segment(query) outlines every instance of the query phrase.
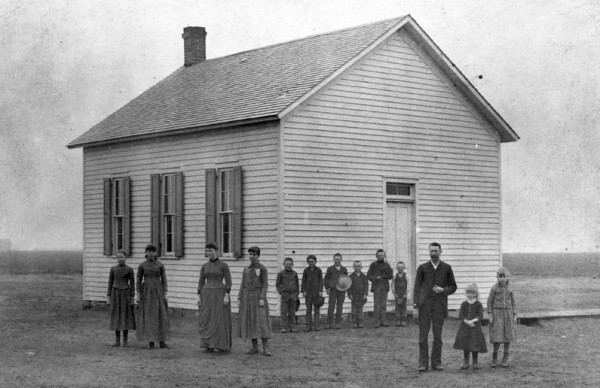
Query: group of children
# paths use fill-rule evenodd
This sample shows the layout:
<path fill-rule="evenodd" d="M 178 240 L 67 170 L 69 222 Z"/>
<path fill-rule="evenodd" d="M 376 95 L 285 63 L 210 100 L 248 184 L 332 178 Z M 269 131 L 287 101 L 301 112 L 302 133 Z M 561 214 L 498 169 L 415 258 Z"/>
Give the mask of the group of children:
<path fill-rule="evenodd" d="M 395 276 L 385 258 L 385 252 L 379 249 L 376 254 L 377 261 L 372 262 L 366 275 L 362 271 L 362 261 L 354 261 L 353 266 L 354 272 L 349 275 L 351 282 L 350 288 L 339 287 L 338 280 L 341 276 L 348 276 L 348 270 L 342 265 L 342 254 L 336 253 L 333 257 L 334 264 L 328 268 L 324 278 L 320 268 L 316 266 L 317 258 L 313 254 L 307 257 L 307 266 L 304 270 L 301 285 L 297 273 L 293 270 L 294 260 L 288 256 L 284 260 L 284 269 L 277 276 L 276 287 L 281 297 L 281 333 L 295 332 L 296 314 L 300 304 L 299 293 L 304 297 L 306 305 L 306 327 L 304 331 L 319 331 L 320 309 L 324 304 L 323 287 L 329 297 L 327 320 L 327 329 L 340 329 L 343 305 L 346 293 L 351 302 L 351 321 L 354 328 L 364 328 L 364 313 L 363 308 L 367 300 L 370 280 L 375 303 L 374 314 L 376 328 L 389 326 L 385 321 L 385 316 L 388 290 L 391 288 L 395 301 L 395 312 L 396 326 L 406 326 L 408 280 L 404 262 L 398 262 Z M 466 300 L 462 303 L 459 314 L 460 325 L 455 340 L 454 349 L 463 350 L 464 362 L 460 369 L 469 369 L 470 356 L 472 356 L 472 369 L 479 369 L 478 354 L 487 352 L 486 342 L 482 327 L 489 324 L 490 341 L 493 345 L 491 367 L 497 367 L 500 344 L 503 344 L 503 355 L 500 365 L 507 368 L 510 343 L 516 339 L 516 309 L 514 295 L 509 287 L 509 270 L 500 267 L 497 272 L 497 283 L 491 288 L 487 302 L 487 319 L 484 319 L 484 310 L 479 298 L 479 291 L 476 284 L 469 285 L 466 289 Z"/>
<path fill-rule="evenodd" d="M 349 275 L 346 267 L 341 265 L 343 255 L 336 253 L 333 257 L 333 265 L 327 268 L 325 277 L 320 268 L 316 266 L 317 260 L 316 255 L 308 255 L 307 260 L 307 266 L 304 270 L 301 285 L 297 274 L 293 269 L 293 259 L 289 257 L 284 258 L 284 269 L 277 275 L 276 286 L 277 290 L 281 296 L 281 333 L 297 332 L 295 327 L 296 319 L 296 312 L 300 306 L 299 293 L 304 297 L 306 305 L 306 327 L 304 331 L 320 331 L 320 308 L 324 305 L 323 288 L 328 296 L 327 329 L 341 329 L 342 313 L 346 292 L 351 302 L 351 309 L 352 321 L 354 328 L 364 328 L 364 308 L 369 290 L 369 280 L 378 305 L 376 310 L 380 312 L 376 317 L 375 327 L 385 327 L 389 326 L 385 321 L 385 312 L 390 283 L 396 301 L 395 314 L 397 326 L 406 326 L 408 281 L 403 261 L 397 264 L 397 272 L 394 277 L 391 267 L 385 260 L 385 254 L 384 250 L 378 250 L 376 254 L 377 260 L 371 264 L 367 274 L 362 273 L 362 261 L 354 261 L 353 266 L 354 272 Z M 339 281 L 341 277 L 347 277 L 351 280 L 349 288 L 344 287 L 344 282 Z"/>

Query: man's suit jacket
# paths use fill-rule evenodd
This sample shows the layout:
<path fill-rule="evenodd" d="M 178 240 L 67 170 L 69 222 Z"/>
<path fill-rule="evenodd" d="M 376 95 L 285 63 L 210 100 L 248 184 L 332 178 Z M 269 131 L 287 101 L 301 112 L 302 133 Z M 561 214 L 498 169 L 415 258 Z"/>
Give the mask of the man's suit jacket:
<path fill-rule="evenodd" d="M 441 260 L 436 270 L 430 260 L 428 262 L 421 264 L 418 268 L 414 285 L 414 292 L 413 296 L 415 304 L 419 307 L 424 303 L 428 294 L 433 288 L 434 285 L 444 288 L 444 292 L 434 295 L 438 297 L 444 306 L 445 316 L 447 318 L 448 314 L 447 308 L 448 300 L 447 296 L 452 294 L 456 291 L 457 287 L 451 266 Z"/>

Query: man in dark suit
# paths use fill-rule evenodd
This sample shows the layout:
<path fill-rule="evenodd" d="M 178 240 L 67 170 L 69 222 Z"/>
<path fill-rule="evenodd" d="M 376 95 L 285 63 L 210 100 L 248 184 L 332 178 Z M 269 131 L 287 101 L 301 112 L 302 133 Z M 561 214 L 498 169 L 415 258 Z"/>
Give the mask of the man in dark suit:
<path fill-rule="evenodd" d="M 457 288 L 452 269 L 450 265 L 440 260 L 441 247 L 439 243 L 434 242 L 429 245 L 430 261 L 422 264 L 418 268 L 414 285 L 414 308 L 418 309 L 419 317 L 419 371 L 426 371 L 428 367 L 428 337 L 430 328 L 433 327 L 433 344 L 431 356 L 431 366 L 433 370 L 444 370 L 441 364 L 442 342 L 442 330 L 444 319 L 448 317 L 447 297 L 455 292 Z"/>

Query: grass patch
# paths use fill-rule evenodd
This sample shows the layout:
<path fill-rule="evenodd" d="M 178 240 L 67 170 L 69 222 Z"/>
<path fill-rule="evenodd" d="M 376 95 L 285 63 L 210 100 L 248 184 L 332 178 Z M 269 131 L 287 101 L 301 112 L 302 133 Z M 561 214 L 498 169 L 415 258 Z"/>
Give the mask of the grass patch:
<path fill-rule="evenodd" d="M 82 251 L 56 250 L 58 251 L 16 251 L 0 252 L 0 274 L 82 274 L 83 270 Z"/>

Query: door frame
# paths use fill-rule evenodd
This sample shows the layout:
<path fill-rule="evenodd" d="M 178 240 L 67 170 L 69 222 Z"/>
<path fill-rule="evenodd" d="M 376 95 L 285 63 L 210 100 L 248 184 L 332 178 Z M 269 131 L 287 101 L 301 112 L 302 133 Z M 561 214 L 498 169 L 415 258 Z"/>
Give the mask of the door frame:
<path fill-rule="evenodd" d="M 382 241 L 385 241 L 385 220 L 388 202 L 399 202 L 412 203 L 413 230 L 412 253 L 414 262 L 413 263 L 413 274 L 409 274 L 409 287 L 413 288 L 414 277 L 419 264 L 419 259 L 418 255 L 419 249 L 419 209 L 419 202 L 418 198 L 419 194 L 419 179 L 414 177 L 398 176 L 383 176 L 382 191 L 383 196 L 382 207 L 382 212 L 383 216 L 382 223 Z M 410 197 L 397 196 L 388 196 L 386 188 L 388 183 L 395 183 L 411 185 L 414 189 Z M 391 269 L 395 271 L 395 267 Z"/>

